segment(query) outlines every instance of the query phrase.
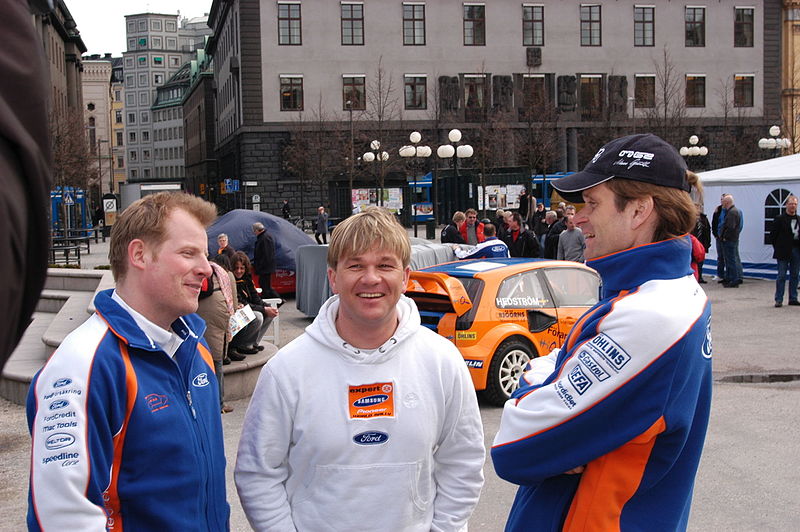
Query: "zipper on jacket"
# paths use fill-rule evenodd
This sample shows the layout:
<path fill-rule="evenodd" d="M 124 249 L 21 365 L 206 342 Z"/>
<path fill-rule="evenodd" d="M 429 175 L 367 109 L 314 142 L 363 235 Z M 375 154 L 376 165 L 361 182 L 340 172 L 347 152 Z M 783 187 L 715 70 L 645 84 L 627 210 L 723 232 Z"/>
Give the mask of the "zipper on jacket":
<path fill-rule="evenodd" d="M 192 413 L 193 418 L 196 420 L 197 418 L 196 411 L 193 405 L 191 395 L 191 390 L 187 390 L 186 395 L 188 403 Z"/>

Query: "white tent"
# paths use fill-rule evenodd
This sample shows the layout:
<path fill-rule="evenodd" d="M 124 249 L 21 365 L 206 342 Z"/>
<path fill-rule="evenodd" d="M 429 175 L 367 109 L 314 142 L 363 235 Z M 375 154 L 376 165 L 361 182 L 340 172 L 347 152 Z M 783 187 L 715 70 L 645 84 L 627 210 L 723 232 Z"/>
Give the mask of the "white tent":
<path fill-rule="evenodd" d="M 776 278 L 776 261 L 772 258 L 773 250 L 772 246 L 766 243 L 772 219 L 784 211 L 783 205 L 789 194 L 800 195 L 800 153 L 706 172 L 699 173 L 705 192 L 705 212 L 710 221 L 723 193 L 733 194 L 736 207 L 743 211 L 744 225 L 740 239 L 739 250 L 746 277 Z M 714 273 L 716 269 L 717 248 L 712 240 L 712 247 L 707 256 L 704 266 L 704 272 Z"/>

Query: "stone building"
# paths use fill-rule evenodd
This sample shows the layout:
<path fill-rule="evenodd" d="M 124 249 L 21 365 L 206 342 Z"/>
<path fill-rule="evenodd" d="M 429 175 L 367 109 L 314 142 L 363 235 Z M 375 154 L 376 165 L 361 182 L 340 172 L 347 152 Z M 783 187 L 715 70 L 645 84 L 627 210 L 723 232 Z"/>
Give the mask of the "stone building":
<path fill-rule="evenodd" d="M 113 185 L 113 130 L 112 123 L 113 113 L 112 109 L 114 95 L 111 89 L 112 67 L 111 53 L 104 56 L 96 54 L 83 58 L 82 88 L 84 105 L 84 120 L 88 135 L 88 149 L 98 173 L 98 180 L 91 186 L 100 194 L 95 196 L 95 201 L 99 201 L 102 196 L 110 191 Z"/>
<path fill-rule="evenodd" d="M 367 151 L 370 138 L 382 141 L 393 162 L 411 130 L 421 130 L 425 144 L 444 144 L 448 129 L 458 127 L 477 153 L 464 165 L 472 180 L 485 179 L 499 167 L 522 167 L 529 173 L 578 170 L 610 137 L 652 130 L 680 148 L 695 133 L 710 153 L 691 163 L 697 169 L 719 167 L 760 157 L 755 144 L 771 124 L 781 121 L 781 1 L 759 0 L 745 5 L 729 0 L 703 4 L 661 1 L 643 4 L 628 0 L 609 2 L 486 2 L 385 0 L 326 2 L 319 0 L 213 0 L 209 20 L 213 33 L 206 50 L 213 56 L 216 97 L 217 153 L 221 175 L 257 181 L 267 210 L 276 211 L 283 198 L 317 193 L 287 166 L 286 150 L 301 125 L 319 124 L 339 161 L 328 165 L 328 178 L 340 186 L 349 177 L 366 180 L 372 170 L 354 157 Z M 463 202 L 475 197 L 471 188 Z"/>

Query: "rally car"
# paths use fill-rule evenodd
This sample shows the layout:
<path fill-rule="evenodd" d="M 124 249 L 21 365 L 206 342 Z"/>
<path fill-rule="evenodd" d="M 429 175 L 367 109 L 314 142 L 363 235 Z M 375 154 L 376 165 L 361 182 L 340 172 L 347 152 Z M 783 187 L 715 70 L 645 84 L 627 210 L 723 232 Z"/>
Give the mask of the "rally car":
<path fill-rule="evenodd" d="M 582 314 L 599 300 L 600 277 L 594 270 L 580 263 L 539 259 L 512 258 L 508 259 L 482 259 L 452 262 L 412 271 L 405 293 L 417 304 L 424 325 L 453 342 L 459 349 L 470 371 L 474 385 L 491 404 L 502 405 L 517 387 L 520 373 L 531 358 L 547 354 L 553 349 L 561 346 L 572 326 Z"/>

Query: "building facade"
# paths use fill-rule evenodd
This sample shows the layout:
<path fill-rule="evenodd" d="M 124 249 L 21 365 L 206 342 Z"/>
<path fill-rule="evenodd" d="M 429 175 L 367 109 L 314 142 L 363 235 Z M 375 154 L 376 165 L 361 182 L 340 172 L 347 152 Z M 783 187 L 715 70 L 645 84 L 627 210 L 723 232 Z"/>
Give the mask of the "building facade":
<path fill-rule="evenodd" d="M 199 195 L 212 202 L 217 202 L 219 197 L 217 162 L 214 153 L 215 146 L 214 83 L 211 62 L 204 50 L 197 50 L 197 59 L 190 61 L 190 84 L 183 98 L 183 110 L 185 159 L 185 185 L 187 191 Z"/>
<path fill-rule="evenodd" d="M 211 32 L 205 23 L 206 18 L 182 19 L 177 15 L 150 13 L 126 15 L 127 50 L 123 54 L 124 86 L 125 90 L 124 115 L 126 150 L 125 164 L 128 182 L 175 180 L 175 169 L 170 177 L 170 166 L 180 166 L 182 172 L 183 164 L 182 157 L 179 165 L 156 164 L 155 155 L 154 125 L 150 110 L 158 96 L 158 88 L 166 84 L 185 63 L 192 58 L 195 50 L 204 46 L 205 37 Z"/>
<path fill-rule="evenodd" d="M 126 181 L 125 164 L 125 144 L 124 107 L 124 71 L 123 67 L 124 61 L 122 57 L 112 58 L 112 69 L 111 84 L 112 104 L 110 121 L 112 129 L 111 139 L 112 143 L 113 171 L 113 188 L 112 193 L 118 194 L 120 190 L 120 185 Z"/>
<path fill-rule="evenodd" d="M 113 132 L 112 121 L 113 93 L 111 89 L 112 67 L 112 60 L 109 53 L 104 58 L 97 54 L 83 57 L 82 87 L 84 106 L 84 120 L 88 136 L 89 152 L 94 161 L 97 172 L 97 178 L 92 184 L 100 194 L 96 196 L 96 201 L 113 188 Z"/>
<path fill-rule="evenodd" d="M 323 122 L 339 137 L 340 164 L 330 169 L 330 179 L 341 179 L 343 173 L 364 172 L 351 155 L 366 152 L 369 139 L 378 135 L 393 157 L 412 129 L 420 129 L 427 144 L 440 144 L 449 128 L 458 127 L 476 148 L 476 156 L 467 164 L 483 175 L 493 167 L 523 165 L 533 172 L 578 170 L 606 140 L 623 134 L 653 130 L 679 148 L 694 133 L 710 151 L 700 166 L 710 168 L 758 158 L 757 141 L 772 123 L 781 121 L 781 1 L 761 0 L 744 6 L 732 0 L 703 4 L 667 1 L 640 3 L 631 1 L 519 3 L 506 0 L 491 2 L 373 0 L 368 2 L 214 0 L 209 18 L 214 33 L 207 49 L 213 55 L 217 88 L 217 149 L 221 175 L 256 180 L 275 210 L 284 196 L 297 192 L 297 176 L 286 170 L 285 151 L 300 123 Z"/>

